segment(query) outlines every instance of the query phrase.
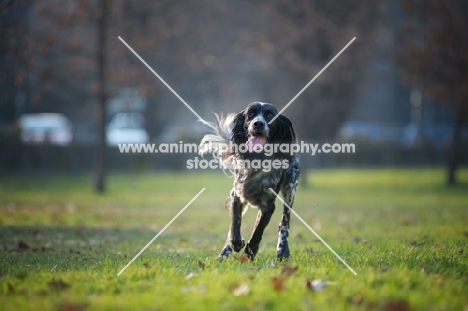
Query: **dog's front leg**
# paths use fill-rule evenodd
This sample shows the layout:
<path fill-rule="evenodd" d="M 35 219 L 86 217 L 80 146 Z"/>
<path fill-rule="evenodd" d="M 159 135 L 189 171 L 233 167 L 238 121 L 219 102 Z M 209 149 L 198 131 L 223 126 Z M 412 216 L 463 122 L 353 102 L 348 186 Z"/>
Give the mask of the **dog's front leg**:
<path fill-rule="evenodd" d="M 231 223 L 230 228 L 227 239 L 226 244 L 222 251 L 217 258 L 221 259 L 228 258 L 233 251 L 238 252 L 245 246 L 245 243 L 241 236 L 241 227 L 243 210 L 246 205 L 241 203 L 239 198 L 235 195 L 233 190 L 231 193 L 230 203 Z"/>
<path fill-rule="evenodd" d="M 261 208 L 258 213 L 257 218 L 252 235 L 249 241 L 246 246 L 244 254 L 251 260 L 253 260 L 258 251 L 260 242 L 261 242 L 264 231 L 270 221 L 272 216 L 275 209 L 275 205 L 274 202 L 270 202 L 265 208 Z"/>
<path fill-rule="evenodd" d="M 284 206 L 283 216 L 280 224 L 278 228 L 278 237 L 277 254 L 277 258 L 280 262 L 281 261 L 290 257 L 290 252 L 289 248 L 288 241 L 290 226 L 290 212 L 289 208 L 285 205 Z"/>
<path fill-rule="evenodd" d="M 284 202 L 288 204 L 283 204 L 283 216 L 278 228 L 278 236 L 277 255 L 277 259 L 281 261 L 290 257 L 290 251 L 289 247 L 288 242 L 290 227 L 290 207 L 292 208 L 294 201 L 296 188 L 298 183 L 299 175 L 299 165 L 298 160 L 296 157 L 292 167 L 287 172 L 285 176 L 285 180 L 281 189 L 283 196 Z"/>

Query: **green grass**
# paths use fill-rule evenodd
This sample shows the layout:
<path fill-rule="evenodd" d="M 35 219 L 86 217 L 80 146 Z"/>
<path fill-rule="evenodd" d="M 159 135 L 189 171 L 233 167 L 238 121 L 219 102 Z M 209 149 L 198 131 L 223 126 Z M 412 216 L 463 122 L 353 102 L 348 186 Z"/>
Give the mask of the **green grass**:
<path fill-rule="evenodd" d="M 0 176 L 0 310 L 209 310 L 215 307 L 224 310 L 307 310 L 366 310 L 371 309 L 400 310 L 406 307 L 416 310 L 462 310 L 468 306 L 468 169 L 460 172 L 461 185 L 449 189 L 444 184 L 445 171 L 433 169 L 414 170 L 326 170 L 309 172 L 307 187 L 298 188 L 295 209 L 359 275 L 354 275 L 293 216 L 290 240 L 292 258 L 286 263 L 275 262 L 276 232 L 282 209 L 277 210 L 264 236 L 258 257 L 251 263 L 244 263 L 236 257 L 220 263 L 215 259 L 224 242 L 230 218 L 223 206 L 232 182 L 221 173 L 177 174 L 110 175 L 108 192 L 101 196 L 92 193 L 90 176 Z M 206 187 L 206 191 L 121 275 L 116 275 L 197 192 Z M 272 278 L 279 277 L 285 265 L 299 268 L 291 277 L 282 279 L 283 290 L 276 290 Z M 248 240 L 256 215 L 256 210 L 249 210 L 244 218 L 243 237 Z M 306 288 L 307 280 L 325 279 L 332 283 L 319 293 Z M 244 283 L 250 288 L 246 295 L 234 296 L 234 289 Z"/>

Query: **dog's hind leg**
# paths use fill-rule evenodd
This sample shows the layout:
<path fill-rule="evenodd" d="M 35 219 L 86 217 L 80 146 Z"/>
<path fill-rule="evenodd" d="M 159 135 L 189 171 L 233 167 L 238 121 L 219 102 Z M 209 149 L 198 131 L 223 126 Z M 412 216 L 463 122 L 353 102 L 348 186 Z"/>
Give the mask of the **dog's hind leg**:
<path fill-rule="evenodd" d="M 246 203 L 242 203 L 239 198 L 235 194 L 234 189 L 232 189 L 230 197 L 230 205 L 229 205 L 231 217 L 231 224 L 230 229 L 228 233 L 226 244 L 221 252 L 218 256 L 218 259 L 224 259 L 229 257 L 232 251 L 239 252 L 244 247 L 245 243 L 241 236 L 241 229 L 242 217 L 244 210 L 246 207 Z"/>
<path fill-rule="evenodd" d="M 260 243 L 262 239 L 263 233 L 265 229 L 269 223 L 273 214 L 275 207 L 274 201 L 270 202 L 266 208 L 261 208 L 258 213 L 257 218 L 252 235 L 249 241 L 246 246 L 244 254 L 251 260 L 253 260 L 258 251 Z"/>
<path fill-rule="evenodd" d="M 281 187 L 282 196 L 284 201 L 290 206 L 283 204 L 283 216 L 278 228 L 278 233 L 277 258 L 280 261 L 286 259 L 290 257 L 290 252 L 289 248 L 288 241 L 290 226 L 290 207 L 292 208 L 294 201 L 296 188 L 298 183 L 299 173 L 299 164 L 297 158 L 293 163 L 290 169 L 286 172 L 284 181 Z"/>

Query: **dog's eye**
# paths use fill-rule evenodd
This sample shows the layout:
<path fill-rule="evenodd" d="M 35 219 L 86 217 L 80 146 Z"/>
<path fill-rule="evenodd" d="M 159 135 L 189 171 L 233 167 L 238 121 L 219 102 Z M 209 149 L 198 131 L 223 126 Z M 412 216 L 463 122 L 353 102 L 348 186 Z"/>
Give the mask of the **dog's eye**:
<path fill-rule="evenodd" d="M 274 117 L 274 113 L 272 112 L 267 112 L 266 115 L 268 118 L 273 118 Z"/>
<path fill-rule="evenodd" d="M 250 118 L 254 117 L 254 112 L 248 112 L 247 116 Z"/>

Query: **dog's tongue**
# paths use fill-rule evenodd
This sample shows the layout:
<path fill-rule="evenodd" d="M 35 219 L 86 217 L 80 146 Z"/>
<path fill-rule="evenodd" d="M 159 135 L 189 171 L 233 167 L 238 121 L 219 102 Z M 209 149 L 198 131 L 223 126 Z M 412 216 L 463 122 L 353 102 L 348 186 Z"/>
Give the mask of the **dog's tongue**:
<path fill-rule="evenodd" d="M 246 143 L 246 145 L 248 149 L 249 152 L 254 152 L 254 148 L 256 145 L 260 145 L 263 146 L 266 142 L 266 138 L 260 135 L 258 136 L 254 136 L 250 137 Z"/>

